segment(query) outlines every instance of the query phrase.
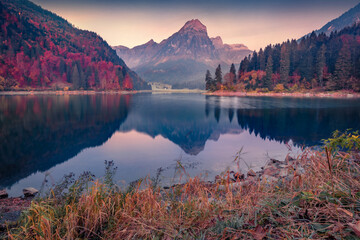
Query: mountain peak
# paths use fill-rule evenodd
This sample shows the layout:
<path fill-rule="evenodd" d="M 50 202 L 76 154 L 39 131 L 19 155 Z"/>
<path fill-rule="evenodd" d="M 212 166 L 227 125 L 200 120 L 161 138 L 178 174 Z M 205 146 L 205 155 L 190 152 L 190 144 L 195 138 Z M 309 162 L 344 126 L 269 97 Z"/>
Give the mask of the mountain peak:
<path fill-rule="evenodd" d="M 191 20 L 186 22 L 184 26 L 180 29 L 180 32 L 192 31 L 202 32 L 206 32 L 207 30 L 206 26 L 201 23 L 198 19 L 193 19 Z"/>
<path fill-rule="evenodd" d="M 151 45 L 149 46 L 156 44 L 156 42 L 152 39 L 150 40 L 143 45 L 147 45 L 145 46 Z"/>
<path fill-rule="evenodd" d="M 210 38 L 213 43 L 213 45 L 214 45 L 216 49 L 222 48 L 223 46 L 223 42 L 221 37 L 219 36 L 218 36 L 214 38 Z"/>
<path fill-rule="evenodd" d="M 150 44 L 154 43 L 154 40 L 152 39 L 150 40 L 145 44 Z"/>

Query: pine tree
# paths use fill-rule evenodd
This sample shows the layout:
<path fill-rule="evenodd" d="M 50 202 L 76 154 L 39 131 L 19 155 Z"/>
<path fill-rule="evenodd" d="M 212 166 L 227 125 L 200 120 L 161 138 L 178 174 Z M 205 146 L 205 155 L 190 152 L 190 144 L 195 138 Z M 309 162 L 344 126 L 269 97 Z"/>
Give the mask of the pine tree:
<path fill-rule="evenodd" d="M 60 75 L 61 75 L 66 72 L 66 64 L 64 60 L 63 59 L 62 57 L 60 60 L 59 67 L 59 71 Z"/>
<path fill-rule="evenodd" d="M 221 84 L 222 82 L 222 73 L 220 63 L 216 69 L 215 74 L 215 79 L 214 79 L 216 84 Z"/>
<path fill-rule="evenodd" d="M 123 84 L 124 79 L 126 75 L 126 71 L 125 68 L 120 68 L 120 67 L 116 69 L 115 75 L 117 76 L 119 85 L 121 87 Z"/>
<path fill-rule="evenodd" d="M 280 44 L 276 44 L 272 50 L 271 54 L 272 58 L 273 69 L 273 73 L 279 73 L 280 71 L 280 67 L 281 51 L 281 46 Z"/>
<path fill-rule="evenodd" d="M 235 66 L 232 62 L 230 69 L 230 73 L 233 75 L 231 75 L 233 79 L 232 80 L 233 84 L 236 84 L 237 80 Z"/>
<path fill-rule="evenodd" d="M 284 45 L 281 47 L 281 51 L 280 68 L 280 81 L 283 85 L 284 84 L 288 83 L 289 74 L 290 70 L 290 57 L 289 50 L 286 44 L 282 44 Z"/>
<path fill-rule="evenodd" d="M 351 53 L 347 44 L 344 44 L 339 53 L 339 56 L 336 62 L 335 67 L 335 72 L 334 70 L 336 85 L 338 89 L 343 89 L 347 87 L 347 83 L 349 80 L 351 72 Z"/>
<path fill-rule="evenodd" d="M 71 76 L 71 81 L 73 84 L 73 88 L 75 89 L 79 89 L 80 87 L 81 81 L 79 71 L 77 65 L 78 64 L 73 64 L 73 66 Z"/>
<path fill-rule="evenodd" d="M 208 69 L 206 73 L 205 80 L 206 90 L 213 90 L 214 81 L 209 70 Z"/>
<path fill-rule="evenodd" d="M 244 73 L 248 71 L 249 66 L 249 62 L 248 57 L 245 57 L 241 62 L 239 68 L 239 79 L 240 77 L 240 76 L 244 74 Z"/>
<path fill-rule="evenodd" d="M 259 61 L 259 70 L 265 71 L 265 55 L 262 49 L 263 48 L 261 48 L 258 55 Z"/>
<path fill-rule="evenodd" d="M 85 75 L 82 68 L 81 64 L 79 60 L 75 61 L 75 63 L 77 66 L 79 77 L 80 81 L 79 82 L 79 88 L 83 88 L 82 89 L 86 88 L 86 84 Z"/>
<path fill-rule="evenodd" d="M 290 70 L 289 74 L 290 76 L 293 75 L 298 63 L 298 52 L 297 50 L 298 44 L 296 40 L 292 40 L 290 44 Z"/>
<path fill-rule="evenodd" d="M 97 68 L 95 68 L 94 74 L 95 82 L 95 86 L 99 88 L 100 86 L 100 82 L 99 73 Z"/>
<path fill-rule="evenodd" d="M 326 50 L 326 46 L 323 44 L 318 51 L 316 61 L 316 71 L 318 79 L 318 80 L 320 87 L 323 87 L 324 71 L 324 69 L 326 65 L 326 59 L 325 54 Z"/>
<path fill-rule="evenodd" d="M 268 58 L 266 66 L 266 75 L 263 83 L 263 87 L 268 89 L 271 90 L 272 88 L 272 82 L 273 66 L 273 62 L 271 54 Z"/>
<path fill-rule="evenodd" d="M 257 70 L 258 70 L 258 55 L 256 51 L 254 51 L 252 56 L 251 58 L 250 65 L 250 69 Z"/>
<path fill-rule="evenodd" d="M 84 88 L 87 89 L 89 88 L 89 84 L 90 78 L 92 74 L 92 70 L 90 66 L 88 66 L 85 73 L 85 84 Z"/>

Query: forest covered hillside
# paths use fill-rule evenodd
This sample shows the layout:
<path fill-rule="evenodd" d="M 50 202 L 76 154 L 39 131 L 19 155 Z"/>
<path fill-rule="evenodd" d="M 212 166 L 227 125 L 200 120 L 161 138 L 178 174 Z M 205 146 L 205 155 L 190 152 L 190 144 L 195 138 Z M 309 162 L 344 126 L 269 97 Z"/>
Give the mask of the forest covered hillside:
<path fill-rule="evenodd" d="M 62 18 L 51 12 L 43 9 L 27 0 L 0 0 L 0 90 L 37 89 L 104 89 L 130 90 L 135 89 L 150 89 L 149 85 L 134 72 L 127 67 L 123 60 L 118 57 L 113 49 L 99 36 L 95 33 L 78 29 Z"/>
<path fill-rule="evenodd" d="M 318 35 L 314 32 L 308 36 L 303 38 L 299 42 L 295 40 L 289 40 L 281 44 L 269 45 L 265 48 L 246 57 L 240 63 L 239 71 L 236 73 L 234 67 L 222 78 L 220 67 L 215 74 L 215 80 L 208 71 L 206 78 L 207 88 L 215 90 L 220 88 L 253 91 L 253 90 L 264 91 L 274 90 L 279 92 L 315 89 L 320 90 L 349 90 L 360 91 L 360 24 L 354 24 L 353 26 L 345 28 L 339 32 L 334 32 L 328 36 L 324 32 Z"/>

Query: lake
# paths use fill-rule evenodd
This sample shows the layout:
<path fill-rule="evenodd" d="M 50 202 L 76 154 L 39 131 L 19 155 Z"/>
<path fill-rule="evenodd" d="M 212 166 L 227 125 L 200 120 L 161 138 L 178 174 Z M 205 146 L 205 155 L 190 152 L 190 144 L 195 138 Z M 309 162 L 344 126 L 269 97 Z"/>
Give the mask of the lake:
<path fill-rule="evenodd" d="M 244 173 L 250 168 L 257 170 L 271 158 L 283 160 L 288 153 L 297 156 L 303 147 L 320 145 L 322 139 L 329 138 L 334 130 L 360 129 L 360 99 L 291 98 L 251 97 L 228 97 L 206 96 L 199 94 L 165 94 L 145 93 L 121 95 L 100 93 L 91 95 L 48 95 L 0 96 L 0 188 L 6 188 L 11 197 L 22 195 L 22 189 L 31 186 L 39 189 L 47 175 L 48 184 L 57 183 L 66 174 L 73 172 L 77 176 L 85 171 L 90 171 L 98 177 L 103 177 L 105 168 L 104 160 L 113 160 L 118 169 L 115 179 L 122 186 L 143 177 L 154 177 L 160 167 L 163 171 L 160 176 L 163 185 L 177 183 L 187 176 L 198 176 L 211 181 L 216 175 L 228 169 L 235 170 L 239 167 Z M 239 161 L 234 161 L 239 151 L 241 157 Z"/>

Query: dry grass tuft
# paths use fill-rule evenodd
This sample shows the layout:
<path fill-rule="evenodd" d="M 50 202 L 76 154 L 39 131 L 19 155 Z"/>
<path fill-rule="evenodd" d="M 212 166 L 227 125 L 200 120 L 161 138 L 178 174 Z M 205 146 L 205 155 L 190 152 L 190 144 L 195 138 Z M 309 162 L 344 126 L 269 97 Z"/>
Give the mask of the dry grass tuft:
<path fill-rule="evenodd" d="M 150 180 L 145 190 L 138 187 L 126 193 L 114 190 L 104 183 L 96 182 L 77 198 L 65 199 L 58 199 L 53 196 L 33 202 L 22 218 L 18 228 L 9 230 L 9 239 L 154 239 L 285 239 L 294 238 L 305 239 L 309 238 L 320 239 L 348 239 L 360 237 L 360 175 L 359 154 L 355 151 L 342 152 L 326 150 L 320 151 L 306 150 L 296 161 L 305 167 L 305 175 L 295 175 L 289 180 L 283 179 L 271 184 L 258 181 L 236 188 L 227 183 L 221 189 L 219 184 L 203 182 L 198 178 L 190 178 L 186 184 L 174 186 L 167 190 L 152 187 Z"/>

